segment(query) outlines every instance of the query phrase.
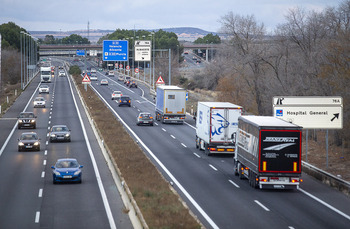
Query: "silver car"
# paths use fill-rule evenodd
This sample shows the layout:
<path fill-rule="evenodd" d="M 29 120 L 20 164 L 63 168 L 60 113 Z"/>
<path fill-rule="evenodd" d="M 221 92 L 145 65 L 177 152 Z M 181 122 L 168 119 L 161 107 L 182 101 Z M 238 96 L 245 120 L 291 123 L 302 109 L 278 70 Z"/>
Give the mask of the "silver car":
<path fill-rule="evenodd" d="M 42 97 L 36 97 L 34 100 L 34 108 L 37 107 L 45 107 L 46 105 L 46 100 Z"/>
<path fill-rule="evenodd" d="M 65 125 L 56 125 L 52 126 L 51 130 L 49 133 L 49 140 L 50 142 L 57 141 L 66 141 L 71 142 L 71 133 L 69 128 Z"/>
<path fill-rule="evenodd" d="M 44 93 L 49 93 L 49 86 L 47 85 L 40 85 L 39 90 L 39 94 Z"/>

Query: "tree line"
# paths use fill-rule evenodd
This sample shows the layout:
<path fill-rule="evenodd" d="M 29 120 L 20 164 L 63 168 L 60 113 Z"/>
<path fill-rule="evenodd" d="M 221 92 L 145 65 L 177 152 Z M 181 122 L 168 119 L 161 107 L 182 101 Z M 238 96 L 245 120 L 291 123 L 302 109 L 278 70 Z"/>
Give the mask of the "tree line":
<path fill-rule="evenodd" d="M 349 139 L 350 135 L 349 129 L 350 125 L 349 117 L 350 113 L 349 102 L 349 95 L 350 91 L 347 87 L 350 83 L 350 0 L 345 0 L 336 7 L 329 7 L 320 12 L 306 10 L 299 7 L 290 9 L 285 17 L 285 22 L 277 26 L 272 34 L 267 32 L 263 23 L 257 21 L 254 15 L 241 15 L 230 12 L 220 18 L 221 27 L 220 32 L 226 35 L 227 39 L 222 40 L 214 61 L 208 65 L 205 73 L 196 75 L 190 84 L 192 88 L 196 87 L 219 91 L 219 100 L 228 101 L 244 106 L 248 112 L 258 115 L 272 115 L 272 97 L 277 96 L 342 96 L 344 105 L 343 111 L 344 129 L 336 132 L 336 142 L 341 145 L 342 139 Z"/>

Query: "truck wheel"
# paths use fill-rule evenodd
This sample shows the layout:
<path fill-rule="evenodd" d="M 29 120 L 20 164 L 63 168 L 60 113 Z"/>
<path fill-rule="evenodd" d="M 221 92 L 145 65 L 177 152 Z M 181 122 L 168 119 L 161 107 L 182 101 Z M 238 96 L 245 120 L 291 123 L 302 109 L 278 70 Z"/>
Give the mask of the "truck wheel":
<path fill-rule="evenodd" d="M 244 179 L 244 175 L 242 173 L 242 167 L 241 163 L 238 163 L 238 175 L 240 179 Z"/>
<path fill-rule="evenodd" d="M 196 137 L 196 147 L 198 150 L 199 146 L 199 139 L 200 138 Z"/>
<path fill-rule="evenodd" d="M 205 153 L 207 156 L 211 156 L 210 150 L 208 149 L 208 145 L 206 144 L 204 144 L 205 148 Z"/>
<path fill-rule="evenodd" d="M 234 169 L 233 167 L 234 171 L 234 175 L 237 176 L 239 175 L 237 167 L 237 163 L 235 160 L 234 165 Z"/>

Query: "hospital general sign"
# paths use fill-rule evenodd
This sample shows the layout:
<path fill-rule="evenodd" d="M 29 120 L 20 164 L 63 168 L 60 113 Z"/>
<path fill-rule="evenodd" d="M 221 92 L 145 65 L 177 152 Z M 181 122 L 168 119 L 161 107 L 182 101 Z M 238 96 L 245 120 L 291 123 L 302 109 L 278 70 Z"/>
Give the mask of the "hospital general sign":
<path fill-rule="evenodd" d="M 104 40 L 103 43 L 103 61 L 128 61 L 128 41 L 126 40 Z"/>
<path fill-rule="evenodd" d="M 333 97 L 299 96 L 294 97 L 290 96 L 277 96 L 273 98 L 273 116 L 295 124 L 301 126 L 306 129 L 343 129 L 343 101 L 342 97 L 338 96 Z"/>

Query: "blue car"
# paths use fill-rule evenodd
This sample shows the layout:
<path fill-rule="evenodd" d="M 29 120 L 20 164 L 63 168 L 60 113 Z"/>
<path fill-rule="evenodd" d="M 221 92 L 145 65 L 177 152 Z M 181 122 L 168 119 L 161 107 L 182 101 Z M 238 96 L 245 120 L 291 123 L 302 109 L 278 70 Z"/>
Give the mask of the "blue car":
<path fill-rule="evenodd" d="M 50 167 L 53 169 L 53 184 L 57 184 L 59 182 L 74 182 L 81 183 L 82 181 L 82 173 L 81 168 L 83 168 L 83 165 L 80 165 L 76 159 L 72 158 L 65 158 L 63 159 L 58 159 L 55 165 L 55 166 Z"/>

